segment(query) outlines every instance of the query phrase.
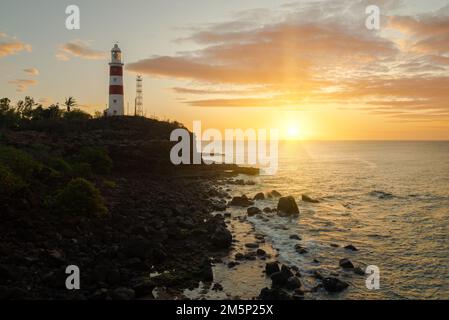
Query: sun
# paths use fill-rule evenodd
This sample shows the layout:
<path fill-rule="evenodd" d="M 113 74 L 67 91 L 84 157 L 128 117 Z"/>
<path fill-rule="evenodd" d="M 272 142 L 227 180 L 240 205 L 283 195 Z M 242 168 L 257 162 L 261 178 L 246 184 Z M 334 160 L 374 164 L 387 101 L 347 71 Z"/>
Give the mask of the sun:
<path fill-rule="evenodd" d="M 297 140 L 301 139 L 301 136 L 299 127 L 296 125 L 289 125 L 286 132 L 286 138 L 289 140 Z"/>

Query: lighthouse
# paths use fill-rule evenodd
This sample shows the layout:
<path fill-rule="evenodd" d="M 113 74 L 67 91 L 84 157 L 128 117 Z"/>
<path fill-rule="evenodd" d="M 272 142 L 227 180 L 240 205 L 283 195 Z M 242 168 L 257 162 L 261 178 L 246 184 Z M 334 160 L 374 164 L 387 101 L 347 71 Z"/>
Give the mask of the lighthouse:
<path fill-rule="evenodd" d="M 109 63 L 110 69 L 110 75 L 109 98 L 109 107 L 107 110 L 107 116 L 120 116 L 124 115 L 124 99 L 123 76 L 123 71 L 122 54 L 118 44 L 115 44 L 111 51 L 111 62 Z"/>

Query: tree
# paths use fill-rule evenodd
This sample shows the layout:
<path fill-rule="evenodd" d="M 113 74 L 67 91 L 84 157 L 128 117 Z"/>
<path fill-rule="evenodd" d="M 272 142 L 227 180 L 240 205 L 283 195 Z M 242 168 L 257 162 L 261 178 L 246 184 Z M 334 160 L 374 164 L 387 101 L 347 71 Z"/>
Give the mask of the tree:
<path fill-rule="evenodd" d="M 2 113 L 2 114 L 9 111 L 10 109 L 10 99 L 6 98 L 2 98 L 1 100 L 0 98 L 0 113 Z"/>
<path fill-rule="evenodd" d="M 103 117 L 103 113 L 99 111 L 95 111 L 93 118 L 98 119 L 98 118 L 102 118 Z"/>
<path fill-rule="evenodd" d="M 17 102 L 17 107 L 16 109 L 19 114 L 24 118 L 28 118 L 27 119 L 31 118 L 32 114 L 33 107 L 37 105 L 34 100 L 34 99 L 26 95 L 25 100 L 21 100 Z"/>
<path fill-rule="evenodd" d="M 59 104 L 54 104 L 56 105 L 51 105 L 47 108 L 44 108 L 40 105 L 31 111 L 31 119 L 34 120 L 52 119 L 61 118 L 62 114 L 63 114 L 62 110 L 59 109 Z"/>
<path fill-rule="evenodd" d="M 66 98 L 65 103 L 64 103 L 67 109 L 67 112 L 70 112 L 73 106 L 74 108 L 77 104 L 75 98 L 71 97 L 67 97 L 69 98 Z"/>

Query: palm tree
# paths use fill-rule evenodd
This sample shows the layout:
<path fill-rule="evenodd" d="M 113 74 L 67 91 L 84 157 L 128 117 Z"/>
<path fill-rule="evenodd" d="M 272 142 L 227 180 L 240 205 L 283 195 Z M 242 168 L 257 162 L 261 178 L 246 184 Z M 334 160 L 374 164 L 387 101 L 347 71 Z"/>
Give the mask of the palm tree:
<path fill-rule="evenodd" d="M 72 107 L 75 107 L 77 104 L 75 98 L 71 97 L 67 97 L 69 98 L 66 98 L 65 103 L 64 103 L 67 109 L 67 112 L 70 112 Z"/>

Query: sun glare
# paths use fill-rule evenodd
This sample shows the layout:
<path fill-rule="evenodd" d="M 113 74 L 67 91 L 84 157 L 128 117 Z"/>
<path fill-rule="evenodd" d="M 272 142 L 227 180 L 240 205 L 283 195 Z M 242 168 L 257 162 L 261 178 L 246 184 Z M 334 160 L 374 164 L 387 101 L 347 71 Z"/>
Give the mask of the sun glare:
<path fill-rule="evenodd" d="M 297 140 L 301 139 L 300 131 L 298 126 L 296 125 L 292 125 L 287 128 L 286 137 L 287 139 L 292 140 Z"/>

